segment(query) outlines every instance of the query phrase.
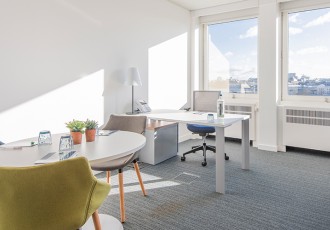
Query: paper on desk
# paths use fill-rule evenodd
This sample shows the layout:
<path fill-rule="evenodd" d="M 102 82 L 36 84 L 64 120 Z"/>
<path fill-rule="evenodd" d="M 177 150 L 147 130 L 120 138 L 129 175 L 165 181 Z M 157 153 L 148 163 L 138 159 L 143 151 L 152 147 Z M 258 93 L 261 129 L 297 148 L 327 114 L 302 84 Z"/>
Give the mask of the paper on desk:
<path fill-rule="evenodd" d="M 35 145 L 36 144 L 32 144 L 31 141 L 21 141 L 23 142 L 8 143 L 10 144 L 1 145 L 0 148 L 5 149 L 22 149 L 24 147 L 31 147 Z"/>
<path fill-rule="evenodd" d="M 103 131 L 99 131 L 98 136 L 108 136 L 113 133 L 117 132 L 119 130 L 101 130 Z"/>

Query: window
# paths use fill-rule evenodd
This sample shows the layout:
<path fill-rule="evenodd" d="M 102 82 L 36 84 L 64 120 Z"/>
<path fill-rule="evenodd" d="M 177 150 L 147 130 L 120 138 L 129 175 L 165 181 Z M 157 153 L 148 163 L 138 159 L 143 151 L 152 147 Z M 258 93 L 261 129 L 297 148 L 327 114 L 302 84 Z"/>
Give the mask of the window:
<path fill-rule="evenodd" d="M 207 55 L 206 54 L 207 61 L 205 67 L 205 71 L 207 78 L 205 88 L 211 90 L 220 90 L 226 93 L 249 94 L 257 94 L 258 90 L 257 71 L 257 36 L 258 32 L 257 19 L 253 18 L 222 23 L 207 25 L 207 49 L 206 47 Z"/>
<path fill-rule="evenodd" d="M 323 9 L 318 9 L 302 11 L 288 12 L 284 14 L 284 38 L 284 42 L 287 46 L 286 50 L 286 54 L 283 65 L 284 67 L 284 86 L 283 84 L 284 92 L 283 94 L 286 99 L 296 96 L 306 96 L 317 98 L 319 96 L 330 96 L 330 39 L 330 8 L 321 8 Z"/>

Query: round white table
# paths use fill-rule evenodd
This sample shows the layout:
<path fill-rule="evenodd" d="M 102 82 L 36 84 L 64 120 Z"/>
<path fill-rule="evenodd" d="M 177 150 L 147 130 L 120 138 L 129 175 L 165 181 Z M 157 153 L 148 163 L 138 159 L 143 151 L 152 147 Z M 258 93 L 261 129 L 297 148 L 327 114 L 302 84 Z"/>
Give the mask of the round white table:
<path fill-rule="evenodd" d="M 97 163 L 126 156 L 143 148 L 146 142 L 146 138 L 141 134 L 124 131 L 116 131 L 107 136 L 96 136 L 95 141 L 93 142 L 86 142 L 84 136 L 81 144 L 77 145 L 74 145 L 74 149 L 78 152 L 78 156 L 85 156 L 90 162 Z M 25 139 L 0 146 L 0 166 L 14 166 L 18 167 L 35 165 L 36 161 L 42 158 L 49 153 L 59 151 L 59 143 L 60 137 L 69 134 L 54 134 L 52 137 L 52 145 L 45 145 L 25 147 L 32 142 L 38 143 L 38 139 L 37 137 Z"/>
<path fill-rule="evenodd" d="M 146 144 L 146 139 L 143 135 L 131 132 L 123 131 L 116 131 L 107 136 L 96 136 L 95 141 L 93 142 L 86 142 L 83 134 L 83 139 L 81 145 L 75 145 L 74 148 L 77 152 L 77 155 L 86 157 L 91 162 L 100 162 L 118 158 L 128 155 L 141 149 Z M 52 136 L 52 145 L 29 146 L 31 142 L 39 142 L 37 137 L 22 140 L 0 146 L 0 166 L 14 166 L 16 167 L 31 166 L 35 165 L 35 162 L 51 152 L 58 152 L 59 148 L 59 143 L 60 137 L 69 134 L 56 134 Z M 120 221 L 109 215 L 99 214 L 100 222 L 104 230 L 108 226 L 116 230 L 122 230 L 123 227 Z M 88 229 L 94 229 L 92 218 L 90 218 L 82 228 L 83 230 Z"/>

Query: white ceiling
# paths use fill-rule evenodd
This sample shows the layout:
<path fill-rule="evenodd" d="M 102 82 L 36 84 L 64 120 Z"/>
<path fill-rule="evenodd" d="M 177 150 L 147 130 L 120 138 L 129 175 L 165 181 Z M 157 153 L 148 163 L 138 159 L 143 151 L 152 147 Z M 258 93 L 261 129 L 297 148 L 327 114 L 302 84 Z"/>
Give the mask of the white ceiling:
<path fill-rule="evenodd" d="M 246 1 L 244 0 L 168 0 L 171 2 L 189 10 L 197 10 L 212 7 L 230 3 L 240 2 L 241 1 Z"/>

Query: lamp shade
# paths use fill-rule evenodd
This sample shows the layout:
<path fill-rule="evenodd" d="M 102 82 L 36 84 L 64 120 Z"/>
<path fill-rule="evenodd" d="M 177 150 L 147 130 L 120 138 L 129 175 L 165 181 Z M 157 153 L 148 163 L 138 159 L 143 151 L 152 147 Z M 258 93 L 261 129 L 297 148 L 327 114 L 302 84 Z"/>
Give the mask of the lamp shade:
<path fill-rule="evenodd" d="M 124 83 L 125 85 L 136 86 L 142 86 L 142 84 L 139 72 L 137 68 L 135 67 L 130 67 L 128 71 L 128 75 L 127 75 Z"/>

